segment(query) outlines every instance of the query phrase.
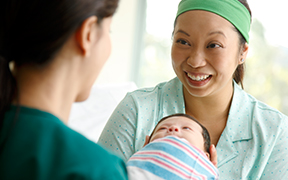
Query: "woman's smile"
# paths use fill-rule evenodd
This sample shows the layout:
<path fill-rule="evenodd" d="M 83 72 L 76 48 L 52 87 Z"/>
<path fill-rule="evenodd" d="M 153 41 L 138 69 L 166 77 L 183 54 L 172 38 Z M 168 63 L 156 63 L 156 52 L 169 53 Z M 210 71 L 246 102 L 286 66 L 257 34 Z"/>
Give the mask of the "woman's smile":
<path fill-rule="evenodd" d="M 185 72 L 186 76 L 187 79 L 190 85 L 198 87 L 206 85 L 211 79 L 212 77 L 212 75 L 206 74 L 198 74 Z"/>

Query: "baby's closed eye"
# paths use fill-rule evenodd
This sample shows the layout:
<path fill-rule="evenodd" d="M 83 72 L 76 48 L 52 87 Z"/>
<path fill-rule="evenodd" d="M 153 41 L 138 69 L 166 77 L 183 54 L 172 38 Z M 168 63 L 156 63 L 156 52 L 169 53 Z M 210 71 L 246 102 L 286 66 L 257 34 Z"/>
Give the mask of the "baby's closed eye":
<path fill-rule="evenodd" d="M 190 127 L 183 127 L 183 129 L 192 130 Z"/>

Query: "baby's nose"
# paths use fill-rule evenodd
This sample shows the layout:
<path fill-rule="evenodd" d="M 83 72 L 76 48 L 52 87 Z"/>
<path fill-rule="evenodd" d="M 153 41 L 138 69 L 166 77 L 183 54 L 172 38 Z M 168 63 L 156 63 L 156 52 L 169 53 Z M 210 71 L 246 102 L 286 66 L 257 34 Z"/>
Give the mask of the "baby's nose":
<path fill-rule="evenodd" d="M 170 127 L 169 130 L 171 132 L 175 131 L 176 132 L 180 131 L 177 129 L 179 128 L 172 126 L 174 127 Z"/>

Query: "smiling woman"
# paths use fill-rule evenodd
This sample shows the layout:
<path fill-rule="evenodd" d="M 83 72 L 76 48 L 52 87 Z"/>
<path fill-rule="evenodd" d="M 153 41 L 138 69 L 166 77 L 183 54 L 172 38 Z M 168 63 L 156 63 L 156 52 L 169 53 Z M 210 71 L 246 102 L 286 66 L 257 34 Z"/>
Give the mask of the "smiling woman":
<path fill-rule="evenodd" d="M 146 134 L 150 134 L 159 120 L 164 117 L 176 113 L 185 113 L 193 117 L 206 127 L 209 132 L 212 143 L 216 145 L 220 177 L 224 179 L 270 179 L 275 176 L 287 178 L 288 158 L 288 145 L 285 141 L 288 137 L 288 132 L 284 129 L 288 128 L 288 118 L 284 114 L 261 102 L 245 92 L 241 87 L 243 79 L 243 64 L 246 59 L 249 48 L 249 34 L 251 15 L 246 1 L 230 0 L 182 0 L 179 4 L 175 24 L 171 53 L 172 65 L 177 77 L 167 82 L 160 83 L 155 88 L 144 88 L 127 94 L 111 116 L 99 139 L 100 143 L 126 159 L 136 152 L 143 146 Z M 211 146 L 211 160 L 216 162 L 216 155 Z"/>
<path fill-rule="evenodd" d="M 271 4 L 271 0 L 254 0 L 248 2 L 253 12 L 253 18 L 251 27 L 249 48 L 249 52 L 245 61 L 246 66 L 243 66 L 242 71 L 245 71 L 245 78 L 242 83 L 246 91 L 254 96 L 258 99 L 283 112 L 288 115 L 288 80 L 283 77 L 288 77 L 288 62 L 287 64 L 288 54 L 287 37 L 285 34 L 288 30 L 288 25 L 284 23 L 288 13 L 284 8 L 288 6 L 288 1 L 284 0 L 276 0 Z M 138 87 L 149 87 L 154 86 L 160 82 L 166 81 L 176 76 L 171 66 L 171 57 L 169 56 L 171 52 L 171 33 L 174 27 L 172 22 L 177 11 L 177 4 L 180 0 L 171 1 L 159 0 L 147 0 L 146 33 L 144 37 L 145 47 L 142 54 L 143 59 L 138 60 L 141 66 L 137 83 Z M 156 9 L 165 3 L 165 8 L 161 10 L 161 15 Z M 270 13 L 266 13 L 268 9 Z M 161 21 L 161 26 L 158 25 Z"/>

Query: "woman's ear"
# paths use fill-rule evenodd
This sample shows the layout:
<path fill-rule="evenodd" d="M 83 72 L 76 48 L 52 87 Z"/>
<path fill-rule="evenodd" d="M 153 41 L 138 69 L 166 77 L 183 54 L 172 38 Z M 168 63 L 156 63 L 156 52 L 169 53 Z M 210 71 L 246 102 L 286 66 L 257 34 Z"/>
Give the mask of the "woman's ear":
<path fill-rule="evenodd" d="M 148 135 L 147 134 L 145 138 L 145 142 L 143 146 L 143 147 L 147 145 L 148 144 L 150 140 L 150 136 Z"/>
<path fill-rule="evenodd" d="M 249 45 L 246 43 L 245 43 L 241 50 L 241 54 L 239 60 L 239 64 L 243 64 L 245 61 L 246 60 L 249 48 Z"/>
<path fill-rule="evenodd" d="M 83 22 L 79 28 L 76 32 L 76 42 L 81 51 L 83 56 L 87 57 L 90 56 L 91 51 L 92 47 L 97 39 L 99 29 L 97 27 L 97 20 L 98 20 L 96 16 L 91 16 L 84 20 Z"/>

